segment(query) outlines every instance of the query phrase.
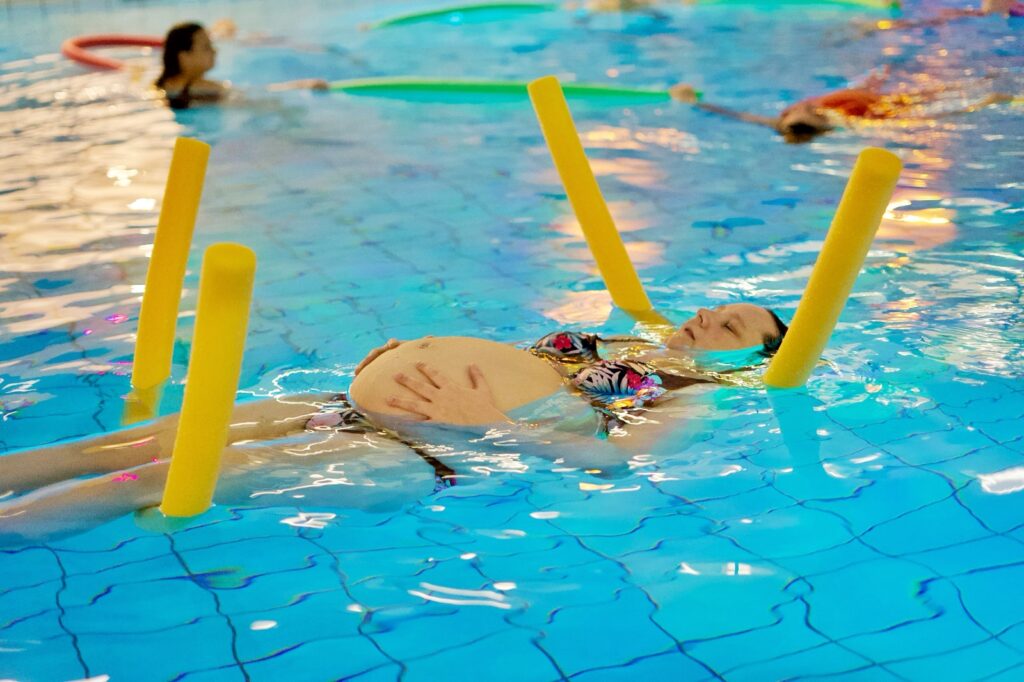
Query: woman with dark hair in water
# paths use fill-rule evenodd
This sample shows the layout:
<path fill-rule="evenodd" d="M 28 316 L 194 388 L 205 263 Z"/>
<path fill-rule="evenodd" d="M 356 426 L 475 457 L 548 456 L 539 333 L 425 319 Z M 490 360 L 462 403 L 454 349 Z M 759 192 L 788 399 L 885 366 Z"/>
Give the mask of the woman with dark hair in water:
<path fill-rule="evenodd" d="M 165 38 L 162 60 L 162 72 L 153 85 L 163 91 L 168 104 L 173 108 L 186 108 L 195 103 L 220 102 L 230 91 L 228 84 L 207 79 L 205 74 L 215 66 L 217 51 L 208 33 L 201 24 L 190 22 L 176 25 L 169 30 Z M 312 89 L 323 90 L 327 88 L 327 82 L 321 79 L 304 79 L 269 86 L 273 90 L 296 89 Z"/>

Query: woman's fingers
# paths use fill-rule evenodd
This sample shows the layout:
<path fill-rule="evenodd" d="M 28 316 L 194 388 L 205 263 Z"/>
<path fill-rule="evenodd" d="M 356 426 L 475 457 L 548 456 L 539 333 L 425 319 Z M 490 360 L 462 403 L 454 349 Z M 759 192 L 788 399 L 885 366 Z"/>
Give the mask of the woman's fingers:
<path fill-rule="evenodd" d="M 357 374 L 374 360 L 382 354 L 383 350 L 382 348 L 375 348 L 368 353 L 360 362 L 355 369 L 355 374 Z"/>
<path fill-rule="evenodd" d="M 450 381 L 444 375 L 430 367 L 424 363 L 421 362 L 416 364 L 417 370 L 429 380 L 433 386 L 439 389 L 444 388 L 450 384 Z"/>
<path fill-rule="evenodd" d="M 422 421 L 430 420 L 430 415 L 426 414 L 422 411 L 422 404 L 412 400 L 403 399 L 395 397 L 391 397 L 386 400 L 388 405 L 404 411 L 412 415 Z"/>
<path fill-rule="evenodd" d="M 401 373 L 394 375 L 394 380 L 400 385 L 404 387 L 426 402 L 432 402 L 432 398 L 436 395 L 437 388 L 428 383 Z"/>
<path fill-rule="evenodd" d="M 390 338 L 385 344 L 370 351 L 364 359 L 358 364 L 354 370 L 354 374 L 357 375 L 368 365 L 381 355 L 389 350 L 393 350 L 404 342 L 394 338 Z"/>
<path fill-rule="evenodd" d="M 481 369 L 475 363 L 468 366 L 468 372 L 472 388 L 479 390 L 485 390 L 489 395 L 493 395 L 490 387 Z"/>

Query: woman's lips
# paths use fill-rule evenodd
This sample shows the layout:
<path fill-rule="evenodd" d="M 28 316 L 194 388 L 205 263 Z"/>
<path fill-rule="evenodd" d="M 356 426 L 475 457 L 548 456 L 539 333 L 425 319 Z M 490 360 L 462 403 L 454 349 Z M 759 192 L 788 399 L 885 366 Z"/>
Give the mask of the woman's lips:
<path fill-rule="evenodd" d="M 690 338 L 690 340 L 695 342 L 696 340 L 695 336 L 693 332 L 690 328 L 687 327 L 683 329 Z"/>

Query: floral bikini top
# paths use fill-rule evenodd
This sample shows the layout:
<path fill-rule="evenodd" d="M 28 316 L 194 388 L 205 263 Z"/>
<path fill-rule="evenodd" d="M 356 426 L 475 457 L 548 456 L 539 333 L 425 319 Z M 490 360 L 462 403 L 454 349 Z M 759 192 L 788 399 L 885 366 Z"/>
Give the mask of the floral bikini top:
<path fill-rule="evenodd" d="M 630 360 L 609 360 L 601 359 L 598 352 L 598 342 L 649 342 L 643 339 L 628 337 L 615 337 L 604 339 L 594 334 L 562 331 L 546 335 L 531 346 L 528 350 L 535 355 L 560 364 L 584 366 L 568 375 L 569 382 L 588 398 L 592 405 L 603 412 L 639 408 L 651 403 L 671 390 L 699 383 L 713 383 L 709 380 L 660 372 L 652 364 Z"/>

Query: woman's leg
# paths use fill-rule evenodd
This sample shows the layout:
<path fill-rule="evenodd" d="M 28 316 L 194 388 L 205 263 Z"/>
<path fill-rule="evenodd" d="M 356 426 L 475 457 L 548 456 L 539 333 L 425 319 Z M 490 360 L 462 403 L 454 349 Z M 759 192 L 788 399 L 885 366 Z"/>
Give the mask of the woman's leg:
<path fill-rule="evenodd" d="M 316 431 L 265 442 L 234 445 L 224 449 L 215 497 L 217 504 L 244 505 L 309 505 L 366 508 L 402 502 L 431 493 L 435 474 L 404 444 L 372 434 L 338 431 Z M 144 508 L 159 505 L 171 461 L 164 459 L 121 471 L 53 484 L 0 504 L 0 548 L 51 539 L 83 531 Z"/>
<path fill-rule="evenodd" d="M 0 500 L 6 494 L 17 493 L 85 475 L 116 471 L 137 466 L 171 456 L 179 416 L 175 413 L 135 427 L 60 443 L 47 447 L 0 455 Z M 333 394 L 305 394 L 272 399 L 243 402 L 235 406 L 227 442 L 274 438 L 303 429 L 308 418 L 319 409 L 318 405 L 329 400 Z"/>
<path fill-rule="evenodd" d="M 0 548 L 68 535 L 103 523 L 141 508 L 159 503 L 169 463 L 165 459 L 123 471 L 83 480 L 78 479 L 47 486 L 5 503 L 0 503 Z"/>

